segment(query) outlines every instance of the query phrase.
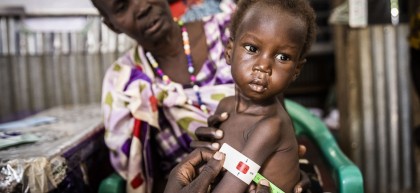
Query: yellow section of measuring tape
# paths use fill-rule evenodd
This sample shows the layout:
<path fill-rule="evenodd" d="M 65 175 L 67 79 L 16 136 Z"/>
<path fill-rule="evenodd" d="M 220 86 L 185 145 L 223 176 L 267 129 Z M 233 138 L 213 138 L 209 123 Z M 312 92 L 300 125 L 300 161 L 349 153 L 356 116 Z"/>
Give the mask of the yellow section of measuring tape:
<path fill-rule="evenodd" d="M 254 177 L 253 181 L 257 184 L 263 179 L 266 179 L 268 181 L 269 181 L 270 186 L 271 190 L 271 193 L 284 193 L 284 191 L 283 191 L 276 186 L 268 180 L 259 173 L 256 173 L 258 174 Z"/>

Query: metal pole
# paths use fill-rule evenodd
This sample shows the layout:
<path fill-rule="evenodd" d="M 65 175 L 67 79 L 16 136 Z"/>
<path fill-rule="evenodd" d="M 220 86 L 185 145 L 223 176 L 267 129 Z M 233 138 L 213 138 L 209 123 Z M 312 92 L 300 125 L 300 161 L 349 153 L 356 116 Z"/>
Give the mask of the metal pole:
<path fill-rule="evenodd" d="M 388 166 L 389 162 L 389 146 L 387 138 L 388 134 L 386 123 L 387 119 L 386 106 L 386 83 L 385 85 L 386 76 L 385 78 L 384 53 L 385 55 L 383 27 L 381 26 L 373 26 L 371 32 L 372 52 L 373 77 L 375 77 L 374 86 L 374 91 L 373 96 L 375 100 L 375 125 L 377 145 L 378 155 L 377 163 L 378 161 L 377 168 L 378 192 L 386 192 L 389 179 L 389 170 Z"/>
<path fill-rule="evenodd" d="M 412 130 L 411 123 L 411 112 L 410 89 L 411 79 L 409 71 L 409 47 L 406 38 L 408 34 L 408 26 L 397 26 L 397 36 L 398 42 L 397 46 L 398 54 L 398 77 L 399 99 L 400 113 L 401 140 L 402 150 L 401 148 L 402 156 L 401 168 L 402 174 L 402 188 L 406 190 L 414 187 L 413 166 L 413 147 L 411 135 Z"/>
<path fill-rule="evenodd" d="M 398 93 L 398 89 L 397 64 L 397 57 L 398 57 L 396 48 L 396 32 L 394 26 L 384 26 L 385 44 L 385 63 L 387 80 L 386 82 L 388 86 L 387 92 L 388 102 L 388 124 L 390 132 L 389 140 L 390 146 L 390 153 L 391 157 L 390 162 L 390 188 L 392 192 L 397 192 L 400 188 L 400 177 L 401 179 L 400 170 L 400 143 L 399 116 Z"/>

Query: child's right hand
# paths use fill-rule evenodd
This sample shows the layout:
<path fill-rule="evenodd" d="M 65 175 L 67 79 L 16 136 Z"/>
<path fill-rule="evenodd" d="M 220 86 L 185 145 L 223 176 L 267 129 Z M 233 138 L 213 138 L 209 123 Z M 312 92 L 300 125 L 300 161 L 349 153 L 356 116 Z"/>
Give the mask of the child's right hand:
<path fill-rule="evenodd" d="M 224 112 L 225 113 L 211 115 L 208 119 L 208 127 L 200 127 L 196 129 L 195 134 L 196 135 L 198 140 L 195 140 L 190 143 L 190 147 L 193 148 L 206 148 L 217 151 L 220 147 L 220 143 L 214 142 L 215 140 L 219 140 L 223 138 L 223 131 L 219 129 L 220 124 L 228 118 L 228 113 Z"/>

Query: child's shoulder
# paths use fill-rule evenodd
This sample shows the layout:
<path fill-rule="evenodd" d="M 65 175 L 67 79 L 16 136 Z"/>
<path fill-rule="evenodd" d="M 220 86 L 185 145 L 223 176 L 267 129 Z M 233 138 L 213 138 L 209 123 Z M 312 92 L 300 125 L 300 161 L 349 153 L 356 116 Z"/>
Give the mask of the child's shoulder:
<path fill-rule="evenodd" d="M 286 149 L 290 146 L 291 142 L 295 137 L 293 126 L 291 121 L 289 117 L 283 113 L 279 114 L 270 114 L 266 116 L 257 122 L 250 130 L 246 131 L 245 136 L 247 141 L 264 141 L 264 144 L 271 147 L 271 150 L 276 151 L 280 149 Z"/>
<path fill-rule="evenodd" d="M 228 105 L 230 106 L 234 106 L 235 102 L 236 104 L 235 97 L 236 96 L 229 96 L 224 98 L 220 101 L 219 106 L 224 106 Z"/>
<path fill-rule="evenodd" d="M 291 120 L 286 111 L 278 110 L 277 112 L 266 116 L 258 122 L 258 128 L 260 128 L 261 132 L 268 132 L 274 134 L 281 135 L 281 133 L 283 133 L 287 130 L 293 129 L 292 121 Z"/>
<path fill-rule="evenodd" d="M 216 113 L 229 112 L 233 111 L 235 106 L 235 97 L 233 96 L 230 96 L 223 98 L 219 103 L 217 107 Z"/>

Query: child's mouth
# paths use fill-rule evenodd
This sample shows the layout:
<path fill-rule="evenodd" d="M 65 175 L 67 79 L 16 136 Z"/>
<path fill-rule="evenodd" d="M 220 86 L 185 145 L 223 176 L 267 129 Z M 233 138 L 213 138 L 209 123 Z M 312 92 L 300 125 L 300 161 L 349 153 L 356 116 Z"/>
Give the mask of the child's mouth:
<path fill-rule="evenodd" d="M 255 84 L 251 84 L 253 83 L 249 84 L 250 88 L 254 91 L 260 93 L 264 92 L 267 88 L 261 85 Z"/>
<path fill-rule="evenodd" d="M 250 88 L 254 91 L 260 93 L 265 92 L 263 91 L 267 90 L 267 81 L 263 80 L 265 79 L 254 78 L 251 82 L 252 83 L 249 83 Z"/>

